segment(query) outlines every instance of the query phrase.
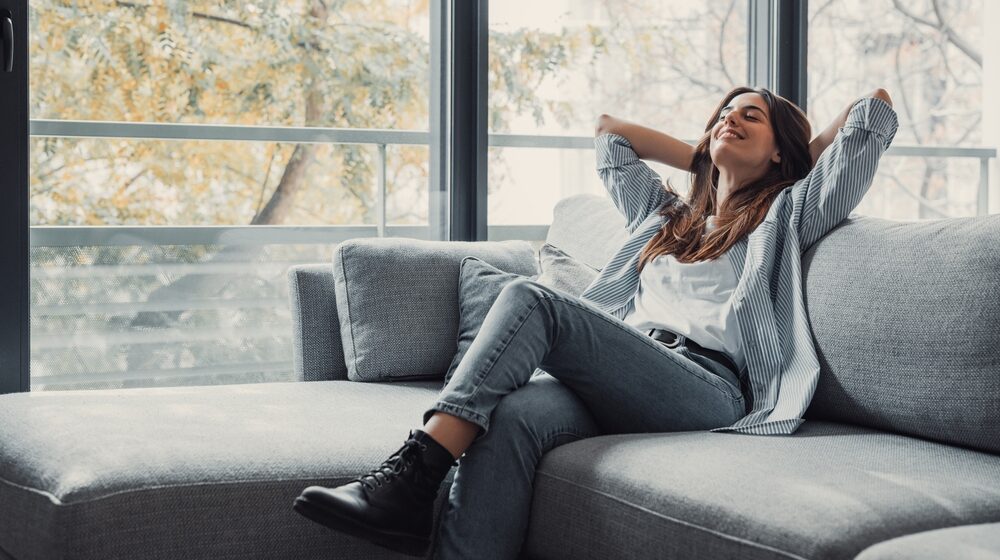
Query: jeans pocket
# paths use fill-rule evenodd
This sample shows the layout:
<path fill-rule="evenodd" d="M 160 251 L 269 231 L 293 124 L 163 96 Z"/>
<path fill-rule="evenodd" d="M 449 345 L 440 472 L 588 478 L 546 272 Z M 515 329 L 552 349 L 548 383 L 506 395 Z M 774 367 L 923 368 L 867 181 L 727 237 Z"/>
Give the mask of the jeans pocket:
<path fill-rule="evenodd" d="M 725 389 L 734 400 L 743 399 L 740 381 L 737 373 L 732 371 L 724 365 L 711 359 L 706 356 L 693 352 L 685 346 L 679 346 L 675 351 L 695 362 L 714 377 L 720 388 L 724 385 Z"/>

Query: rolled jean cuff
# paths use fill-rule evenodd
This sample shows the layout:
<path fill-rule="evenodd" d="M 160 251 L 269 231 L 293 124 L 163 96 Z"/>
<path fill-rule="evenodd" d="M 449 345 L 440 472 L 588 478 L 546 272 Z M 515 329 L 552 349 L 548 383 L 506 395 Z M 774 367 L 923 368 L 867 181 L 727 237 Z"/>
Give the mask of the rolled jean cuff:
<path fill-rule="evenodd" d="M 486 434 L 489 428 L 489 418 L 479 413 L 464 407 L 444 401 L 439 401 L 424 412 L 423 423 L 426 425 L 435 412 L 442 412 L 462 418 L 479 426 L 483 430 L 476 435 L 475 441 L 477 441 Z"/>

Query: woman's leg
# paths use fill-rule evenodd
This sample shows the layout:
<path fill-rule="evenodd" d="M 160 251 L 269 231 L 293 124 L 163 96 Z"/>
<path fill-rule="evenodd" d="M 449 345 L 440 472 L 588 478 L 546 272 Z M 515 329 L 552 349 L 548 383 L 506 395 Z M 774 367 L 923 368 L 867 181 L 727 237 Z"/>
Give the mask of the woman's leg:
<path fill-rule="evenodd" d="M 464 454 L 460 460 L 439 527 L 433 558 L 440 560 L 477 558 L 482 560 L 517 558 L 527 532 L 536 466 L 546 452 L 560 445 L 600 434 L 597 426 L 583 402 L 567 387 L 551 376 L 542 372 L 529 382 L 501 399 L 492 414 L 492 429 Z"/>
<path fill-rule="evenodd" d="M 569 388 L 583 401 L 604 433 L 658 432 L 709 429 L 731 424 L 747 413 L 736 375 L 718 375 L 688 357 L 666 347 L 618 319 L 586 303 L 529 280 L 519 279 L 505 286 L 487 315 L 478 335 L 434 405 L 423 413 L 425 425 L 435 413 L 443 412 L 476 424 L 480 429 L 473 441 L 473 445 L 488 433 L 492 413 L 501 398 L 527 383 L 537 367 L 543 369 Z"/>
<path fill-rule="evenodd" d="M 503 397 L 528 383 L 535 368 L 541 368 L 568 387 L 583 403 L 602 433 L 656 432 L 706 429 L 729 425 L 746 413 L 737 377 L 726 369 L 714 374 L 690 358 L 665 347 L 620 320 L 577 299 L 528 280 L 515 280 L 503 289 L 485 319 L 479 333 L 434 404 L 423 415 L 425 425 L 435 413 L 445 413 L 475 424 L 480 429 L 471 442 L 473 447 L 489 433 L 491 416 Z M 361 536 L 387 547 L 420 555 L 429 541 L 432 494 L 462 449 L 449 450 L 420 429 L 401 449 L 374 471 L 338 488 L 307 487 L 295 502 L 297 511 L 319 523 Z M 501 480 L 492 492 L 505 492 Z"/>

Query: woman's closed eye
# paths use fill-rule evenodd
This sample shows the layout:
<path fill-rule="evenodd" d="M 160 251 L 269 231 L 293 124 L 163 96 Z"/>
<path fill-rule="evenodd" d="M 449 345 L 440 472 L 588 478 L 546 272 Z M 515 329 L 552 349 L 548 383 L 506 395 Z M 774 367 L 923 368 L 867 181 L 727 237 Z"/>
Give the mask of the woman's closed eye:
<path fill-rule="evenodd" d="M 757 118 L 751 115 L 748 115 L 744 118 L 747 118 L 749 120 L 758 120 Z M 721 115 L 718 117 L 718 121 L 720 121 L 724 120 L 725 116 L 726 115 Z"/>

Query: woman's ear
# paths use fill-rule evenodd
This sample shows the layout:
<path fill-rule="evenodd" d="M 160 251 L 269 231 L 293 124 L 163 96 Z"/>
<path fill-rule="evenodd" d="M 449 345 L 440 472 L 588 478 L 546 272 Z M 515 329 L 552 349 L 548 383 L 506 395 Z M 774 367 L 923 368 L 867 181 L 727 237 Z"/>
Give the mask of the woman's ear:
<path fill-rule="evenodd" d="M 775 152 L 772 156 L 771 160 L 775 163 L 780 163 L 781 159 L 780 152 Z"/>

